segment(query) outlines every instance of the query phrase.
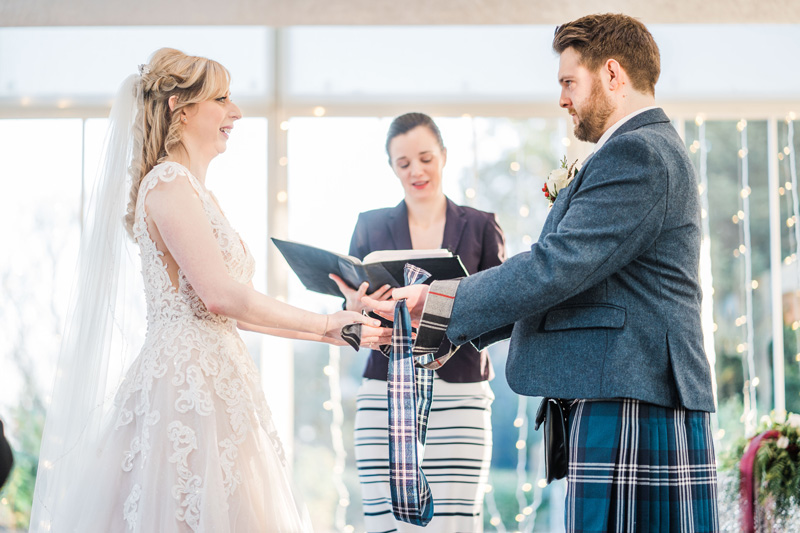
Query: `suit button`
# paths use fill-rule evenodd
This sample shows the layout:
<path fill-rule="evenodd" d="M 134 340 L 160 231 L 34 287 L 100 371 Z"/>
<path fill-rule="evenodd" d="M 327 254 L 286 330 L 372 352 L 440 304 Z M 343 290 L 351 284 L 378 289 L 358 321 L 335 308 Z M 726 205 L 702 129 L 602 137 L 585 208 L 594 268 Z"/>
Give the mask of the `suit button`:
<path fill-rule="evenodd" d="M 465 342 L 467 341 L 467 339 L 466 335 L 460 335 L 459 338 L 460 341 Z"/>

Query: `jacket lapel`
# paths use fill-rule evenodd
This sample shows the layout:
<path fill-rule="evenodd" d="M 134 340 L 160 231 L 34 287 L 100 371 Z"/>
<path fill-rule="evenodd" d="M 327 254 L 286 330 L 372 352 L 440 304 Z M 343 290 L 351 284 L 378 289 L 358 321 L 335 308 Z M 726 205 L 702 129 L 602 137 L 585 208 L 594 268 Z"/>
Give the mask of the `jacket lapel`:
<path fill-rule="evenodd" d="M 446 220 L 441 248 L 446 249 L 455 254 L 458 249 L 463 232 L 466 225 L 466 213 L 464 209 L 453 202 L 448 198 L 446 198 L 447 203 L 446 212 Z"/>
<path fill-rule="evenodd" d="M 399 204 L 390 210 L 387 220 L 388 231 L 393 241 L 394 249 L 399 250 L 411 249 L 412 247 L 408 222 L 408 217 L 407 206 L 403 200 Z"/>
<path fill-rule="evenodd" d="M 447 204 L 446 209 L 446 220 L 441 248 L 447 249 L 454 253 L 458 249 L 465 226 L 467 217 L 464 209 L 446 197 Z M 391 209 L 386 221 L 389 233 L 395 248 L 399 250 L 412 248 L 408 219 L 408 213 L 406 203 L 402 200 L 398 205 Z"/>

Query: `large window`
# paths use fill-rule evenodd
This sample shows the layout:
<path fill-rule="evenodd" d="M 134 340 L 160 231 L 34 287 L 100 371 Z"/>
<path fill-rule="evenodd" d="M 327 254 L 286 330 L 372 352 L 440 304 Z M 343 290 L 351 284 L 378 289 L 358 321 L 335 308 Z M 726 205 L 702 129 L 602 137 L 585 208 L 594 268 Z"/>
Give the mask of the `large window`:
<path fill-rule="evenodd" d="M 6 251 L 0 255 L 0 410 L 17 457 L 17 469 L 0 496 L 0 527 L 25 527 L 36 468 L 39 436 L 52 380 L 75 263 L 82 218 L 95 175 L 111 99 L 120 82 L 157 48 L 165 45 L 219 60 L 232 72 L 232 93 L 248 117 L 236 123 L 227 152 L 212 164 L 207 183 L 257 259 L 256 289 L 266 290 L 268 273 L 293 304 L 322 313 L 339 308 L 340 300 L 307 292 L 271 251 L 268 237 L 275 234 L 346 253 L 358 212 L 398 204 L 403 194 L 385 159 L 384 138 L 391 116 L 414 110 L 430 111 L 440 125 L 448 152 L 444 191 L 456 202 L 496 212 L 506 235 L 509 255 L 526 250 L 536 240 L 548 211 L 540 184 L 563 156 L 582 159 L 590 149 L 573 139 L 564 111 L 557 107 L 557 58 L 550 49 L 552 26 L 289 27 L 281 29 L 254 27 L 0 28 L 0 214 Z M 714 364 L 720 410 L 715 434 L 720 452 L 747 427 L 742 421 L 769 413 L 784 389 L 786 408 L 800 412 L 800 278 L 796 151 L 800 146 L 789 111 L 800 112 L 800 70 L 784 68 L 786 59 L 800 55 L 797 25 L 654 25 L 652 29 L 662 52 L 662 74 L 656 94 L 684 136 L 699 174 L 707 236 L 703 257 L 706 347 Z M 289 343 L 250 334 L 245 340 L 262 371 L 266 393 L 287 448 L 294 446 L 294 472 L 318 530 L 358 531 L 361 523 L 358 481 L 352 455 L 352 419 L 365 354 L 308 343 Z M 494 457 L 485 513 L 486 531 L 559 531 L 563 526 L 563 483 L 539 488 L 542 468 L 540 438 L 527 423 L 538 402 L 514 395 L 504 382 L 505 345 L 491 349 L 495 368 Z M 766 82 L 780 71 L 780 83 Z"/>
<path fill-rule="evenodd" d="M 271 91 L 270 63 L 272 30 L 261 27 L 233 28 L 219 27 L 100 28 L 0 28 L 0 98 L 13 101 L 23 108 L 54 104 L 60 109 L 97 105 L 106 106 L 125 77 L 136 72 L 137 65 L 144 63 L 155 50 L 162 47 L 172 47 L 194 55 L 209 57 L 221 62 L 233 73 L 231 91 L 236 97 L 263 98 Z"/>
<path fill-rule="evenodd" d="M 0 524 L 26 525 L 37 462 L 38 444 L 58 350 L 80 233 L 82 120 L 0 120 L 0 146 L 10 148 L 0 160 L 0 173 L 4 194 L 0 195 L 0 224 L 3 228 L 5 250 L 0 261 L 0 282 L 3 294 L 0 309 L 0 411 L 16 454 L 16 469 L 0 500 Z"/>

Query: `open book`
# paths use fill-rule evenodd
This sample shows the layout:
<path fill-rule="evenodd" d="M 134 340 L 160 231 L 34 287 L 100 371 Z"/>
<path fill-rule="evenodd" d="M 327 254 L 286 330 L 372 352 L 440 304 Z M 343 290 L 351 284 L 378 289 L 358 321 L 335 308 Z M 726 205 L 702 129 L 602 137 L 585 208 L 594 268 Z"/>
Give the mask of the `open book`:
<path fill-rule="evenodd" d="M 327 276 L 332 273 L 338 275 L 351 287 L 358 288 L 365 280 L 370 284 L 369 293 L 387 284 L 393 287 L 404 286 L 403 270 L 406 263 L 410 263 L 429 272 L 432 276 L 428 281 L 466 277 L 468 274 L 459 257 L 446 250 L 386 250 L 373 252 L 366 256 L 363 261 L 351 256 L 339 254 L 309 245 L 272 238 L 273 242 L 306 288 L 312 291 L 335 296 L 342 296 L 335 282 Z"/>

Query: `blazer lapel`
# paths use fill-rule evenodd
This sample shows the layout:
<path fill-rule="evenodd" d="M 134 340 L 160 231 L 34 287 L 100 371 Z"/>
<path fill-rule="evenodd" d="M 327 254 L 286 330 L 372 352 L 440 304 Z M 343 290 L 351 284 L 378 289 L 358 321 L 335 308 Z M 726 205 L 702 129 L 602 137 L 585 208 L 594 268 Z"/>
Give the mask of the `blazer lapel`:
<path fill-rule="evenodd" d="M 466 225 L 466 213 L 464 209 L 453 202 L 448 198 L 446 198 L 447 203 L 446 212 L 446 220 L 441 248 L 446 249 L 455 254 L 458 249 L 463 232 Z"/>
<path fill-rule="evenodd" d="M 407 206 L 403 200 L 399 204 L 390 210 L 387 220 L 388 230 L 394 245 L 393 249 L 400 250 L 412 249 L 409 226 L 408 225 L 408 217 Z"/>
<path fill-rule="evenodd" d="M 596 152 L 592 152 L 582 163 L 578 172 L 568 187 L 564 190 L 566 202 L 570 199 L 574 192 L 580 185 L 585 174 L 585 170 Z"/>

